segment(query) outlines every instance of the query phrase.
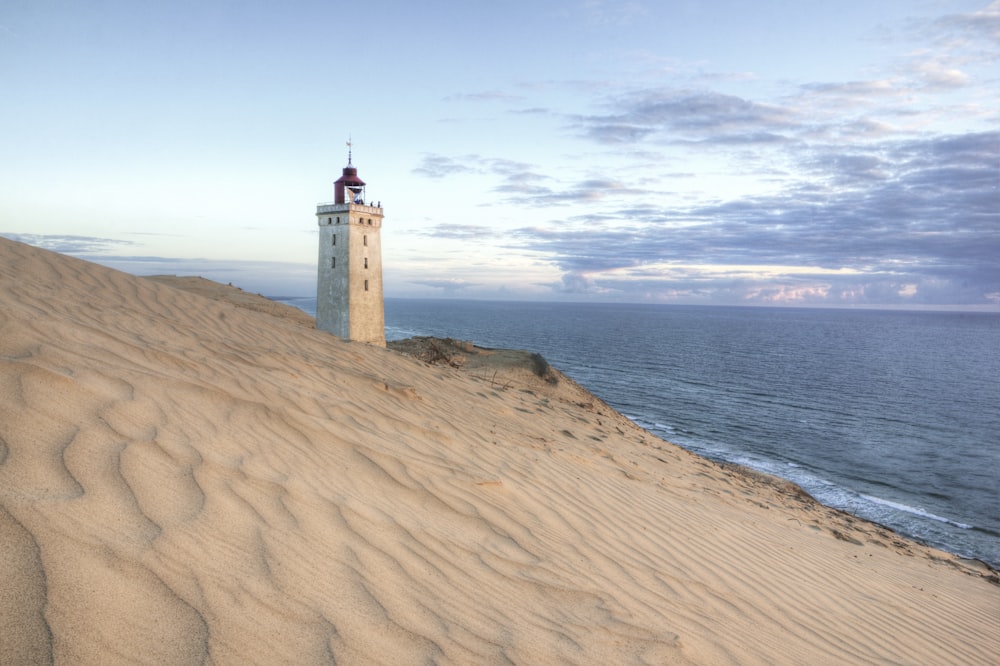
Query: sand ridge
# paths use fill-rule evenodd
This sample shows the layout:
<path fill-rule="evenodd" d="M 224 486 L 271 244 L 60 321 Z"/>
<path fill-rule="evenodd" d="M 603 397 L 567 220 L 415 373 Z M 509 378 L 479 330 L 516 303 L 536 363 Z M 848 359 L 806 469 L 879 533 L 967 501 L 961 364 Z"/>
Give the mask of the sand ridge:
<path fill-rule="evenodd" d="M 992 663 L 1000 652 L 1000 589 L 992 572 L 819 505 L 789 487 L 700 459 L 643 431 L 602 404 L 412 359 L 385 349 L 341 341 L 299 323 L 0 238 L 0 663 L 382 663 L 713 663 Z"/>

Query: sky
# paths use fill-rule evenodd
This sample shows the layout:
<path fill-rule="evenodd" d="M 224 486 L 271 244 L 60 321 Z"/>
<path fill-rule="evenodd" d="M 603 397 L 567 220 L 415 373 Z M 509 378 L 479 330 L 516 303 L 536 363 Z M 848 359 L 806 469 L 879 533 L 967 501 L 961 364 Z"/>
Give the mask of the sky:
<path fill-rule="evenodd" d="M 383 271 L 386 297 L 838 307 L 1000 309 L 1000 2 L 949 0 L 722 0 L 288 1 L 5 0 L 0 15 L 0 234 L 137 274 L 199 275 L 271 296 L 314 296 L 317 249 L 316 203 L 328 202 L 347 159 L 347 140 L 369 200 L 383 203 Z"/>

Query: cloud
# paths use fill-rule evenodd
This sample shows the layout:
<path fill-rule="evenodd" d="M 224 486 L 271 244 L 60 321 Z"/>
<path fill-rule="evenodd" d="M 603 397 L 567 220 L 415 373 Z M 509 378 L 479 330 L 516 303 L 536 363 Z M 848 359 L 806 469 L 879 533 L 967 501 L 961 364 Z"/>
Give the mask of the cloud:
<path fill-rule="evenodd" d="M 483 160 L 483 170 L 502 178 L 501 184 L 495 187 L 494 191 L 500 193 L 534 197 L 547 195 L 550 191 L 543 183 L 552 179 L 532 170 L 531 165 L 515 161 L 500 159 Z"/>
<path fill-rule="evenodd" d="M 412 233 L 430 237 L 454 239 L 465 241 L 488 239 L 496 236 L 497 232 L 491 227 L 476 225 L 469 225 L 449 223 L 441 223 L 428 228 L 424 228 Z"/>
<path fill-rule="evenodd" d="M 456 157 L 433 154 L 426 154 L 420 166 L 411 170 L 414 174 L 435 179 L 461 174 L 493 175 L 500 176 L 506 183 L 502 191 L 524 190 L 535 187 L 534 183 L 548 178 L 532 171 L 529 164 L 506 159 L 488 158 L 473 154 Z"/>
<path fill-rule="evenodd" d="M 957 34 L 964 37 L 978 38 L 994 43 L 1000 43 L 1000 2 L 996 0 L 983 9 L 975 12 L 962 14 L 951 14 L 940 17 L 931 23 L 931 29 L 939 34 L 940 38 L 949 38 Z"/>
<path fill-rule="evenodd" d="M 890 104 L 904 104 L 908 96 L 912 94 L 912 85 L 908 84 L 903 76 L 897 75 L 892 77 L 870 80 L 858 80 L 842 82 L 814 82 L 802 84 L 796 88 L 795 94 L 786 99 L 786 103 L 798 109 L 799 116 L 806 119 L 801 129 L 806 133 L 816 133 L 816 128 L 828 123 L 825 119 L 832 117 L 834 123 L 841 125 L 860 121 L 853 114 L 884 113 Z"/>
<path fill-rule="evenodd" d="M 779 192 L 678 209 L 640 204 L 617 214 L 592 212 L 584 219 L 568 219 L 550 226 L 521 228 L 512 235 L 518 246 L 544 253 L 568 276 L 558 292 L 581 284 L 579 277 L 585 275 L 590 286 L 630 293 L 657 291 L 692 294 L 696 283 L 703 298 L 706 289 L 733 294 L 740 289 L 758 299 L 817 303 L 826 302 L 988 303 L 1000 289 L 1000 194 L 998 190 L 1000 131 L 883 142 L 851 148 L 836 145 L 818 146 L 799 159 L 800 179 Z M 718 266 L 753 266 L 723 275 Z"/>
<path fill-rule="evenodd" d="M 656 129 L 627 123 L 609 118 L 600 119 L 594 118 L 584 119 L 585 133 L 587 137 L 604 144 L 637 143 L 655 133 Z"/>
<path fill-rule="evenodd" d="M 695 78 L 669 74 L 678 85 L 620 91 L 606 82 L 590 82 L 587 94 L 602 95 L 588 113 L 562 116 L 573 133 L 594 143 L 614 146 L 615 171 L 591 173 L 475 156 L 458 157 L 452 165 L 495 181 L 490 190 L 525 208 L 551 208 L 552 219 L 496 236 L 494 241 L 529 252 L 558 269 L 563 278 L 547 284 L 556 294 L 625 298 L 671 298 L 707 302 L 994 304 L 1000 291 L 1000 139 L 985 83 L 997 79 L 990 68 L 1000 55 L 1000 1 L 984 9 L 909 24 L 896 38 L 927 47 L 899 55 L 869 79 L 781 84 L 785 97 L 753 99 L 728 91 L 695 88 Z M 666 173 L 686 159 L 684 184 Z M 611 5 L 592 3 L 591 8 L 599 11 Z"/>
<path fill-rule="evenodd" d="M 879 152 L 864 150 L 863 148 L 846 150 L 838 146 L 828 146 L 823 148 L 814 149 L 800 159 L 799 166 L 808 171 L 824 177 L 827 183 L 837 187 L 866 186 L 888 180 L 892 175 L 891 165 Z"/>
<path fill-rule="evenodd" d="M 969 72 L 980 65 L 992 67 L 1000 56 L 1000 2 L 992 2 L 989 6 L 976 12 L 945 15 L 921 25 L 916 31 L 918 38 L 933 47 L 918 51 L 903 62 L 901 72 L 921 84 L 927 89 L 947 91 L 969 86 L 975 78 Z M 995 82 L 995 74 L 986 74 Z"/>
<path fill-rule="evenodd" d="M 568 293 L 586 293 L 593 290 L 593 281 L 588 278 L 584 273 L 576 272 L 567 272 L 562 275 L 562 286 L 561 291 Z"/>
<path fill-rule="evenodd" d="M 486 91 L 475 93 L 467 93 L 451 95 L 443 99 L 447 101 L 494 102 L 501 101 L 523 101 L 525 97 L 494 90 L 492 91 Z"/>
<path fill-rule="evenodd" d="M 561 185 L 553 178 L 540 173 L 530 164 L 518 161 L 470 155 L 454 158 L 437 155 L 429 155 L 424 158 L 423 166 L 413 170 L 415 174 L 433 178 L 442 178 L 450 175 L 467 174 L 484 175 L 497 178 L 499 182 L 492 187 L 492 192 L 504 195 L 506 202 L 512 197 L 516 198 L 518 205 L 538 207 L 572 203 L 598 201 L 609 196 L 638 196 L 643 190 L 629 186 L 616 179 L 603 177 L 592 177 Z M 445 231 L 444 236 L 451 235 Z"/>
<path fill-rule="evenodd" d="M 732 143 L 737 136 L 749 137 L 744 142 L 752 142 L 754 136 L 769 143 L 782 139 L 782 133 L 798 128 L 800 124 L 793 109 L 777 105 L 755 102 L 739 97 L 712 91 L 696 91 L 661 88 L 627 93 L 611 101 L 612 113 L 604 115 L 581 116 L 576 121 L 585 136 L 602 143 L 634 142 L 657 135 L 664 141 L 681 140 Z"/>
<path fill-rule="evenodd" d="M 718 134 L 691 141 L 677 141 L 681 144 L 700 145 L 710 144 L 717 146 L 759 146 L 767 144 L 782 144 L 794 141 L 788 137 L 770 132 L 746 132 L 748 133 Z"/>
<path fill-rule="evenodd" d="M 856 102 L 870 99 L 874 97 L 880 97 L 894 95 L 899 92 L 897 85 L 888 79 L 881 80 L 838 82 L 813 83 L 803 84 L 801 90 L 810 94 L 834 97 L 848 97 Z"/>
<path fill-rule="evenodd" d="M 885 139 L 898 132 L 895 128 L 886 123 L 864 117 L 848 119 L 846 122 L 828 128 L 837 139 L 851 143 L 876 141 Z"/>
<path fill-rule="evenodd" d="M 0 234 L 10 239 L 45 249 L 65 254 L 76 255 L 88 253 L 99 253 L 116 250 L 138 244 L 131 241 L 89 236 L 53 234 L 33 234 L 11 233 L 2 232 Z"/>
<path fill-rule="evenodd" d="M 966 86 L 969 82 L 969 76 L 958 68 L 952 66 L 945 60 L 941 58 L 929 58 L 914 63 L 911 67 L 911 71 L 926 85 L 933 88 L 958 88 Z"/>
<path fill-rule="evenodd" d="M 529 178 L 522 179 L 513 177 L 494 189 L 495 192 L 518 195 L 518 205 L 534 206 L 538 207 L 577 203 L 590 203 L 597 202 L 609 197 L 636 196 L 643 193 L 641 189 L 628 186 L 619 180 L 607 178 L 587 178 L 557 189 L 540 185 L 541 179 Z"/>
<path fill-rule="evenodd" d="M 411 280 L 410 283 L 440 289 L 446 293 L 453 293 L 470 288 L 480 286 L 480 283 L 471 282 L 458 278 L 451 278 L 447 279 L 431 279 Z"/>
<path fill-rule="evenodd" d="M 473 171 L 470 167 L 465 165 L 458 159 L 436 154 L 426 154 L 419 166 L 411 170 L 413 174 L 425 177 L 437 179 Z"/>

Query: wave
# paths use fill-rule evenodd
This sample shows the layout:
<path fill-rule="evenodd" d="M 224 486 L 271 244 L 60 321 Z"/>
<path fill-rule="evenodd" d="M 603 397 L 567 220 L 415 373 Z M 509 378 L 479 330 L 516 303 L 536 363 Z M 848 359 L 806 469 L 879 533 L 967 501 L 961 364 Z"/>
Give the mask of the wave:
<path fill-rule="evenodd" d="M 702 439 L 694 441 L 676 437 L 682 432 L 673 426 L 630 416 L 633 421 L 644 428 L 673 437 L 675 442 L 709 458 L 737 464 L 781 477 L 796 483 L 812 494 L 823 503 L 842 510 L 857 510 L 862 508 L 858 504 L 876 505 L 913 516 L 946 524 L 964 530 L 973 530 L 975 526 L 938 515 L 919 507 L 855 491 L 848 487 L 821 477 L 798 462 L 764 459 L 738 451 L 724 445 L 713 446 Z"/>
<path fill-rule="evenodd" d="M 921 508 L 909 506 L 905 504 L 868 495 L 862 494 L 858 494 L 864 499 L 870 502 L 886 506 L 907 513 L 948 524 L 961 529 L 973 529 L 974 526 L 949 519 L 929 512 Z"/>

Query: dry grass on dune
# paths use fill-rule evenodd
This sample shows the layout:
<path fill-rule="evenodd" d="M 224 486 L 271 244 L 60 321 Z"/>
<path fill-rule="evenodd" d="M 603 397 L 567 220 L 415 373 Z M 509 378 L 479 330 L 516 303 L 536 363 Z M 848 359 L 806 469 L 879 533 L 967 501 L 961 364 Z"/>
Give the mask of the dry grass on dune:
<path fill-rule="evenodd" d="M 202 296 L 0 238 L 0 663 L 346 663 L 616 663 L 991 663 L 1000 652 L 1000 591 L 991 572 L 818 505 L 790 486 L 715 465 L 649 435 L 567 380 L 554 382 L 432 364 L 388 350 L 343 342 L 284 316 L 225 301 L 225 288 L 200 284 Z"/>

